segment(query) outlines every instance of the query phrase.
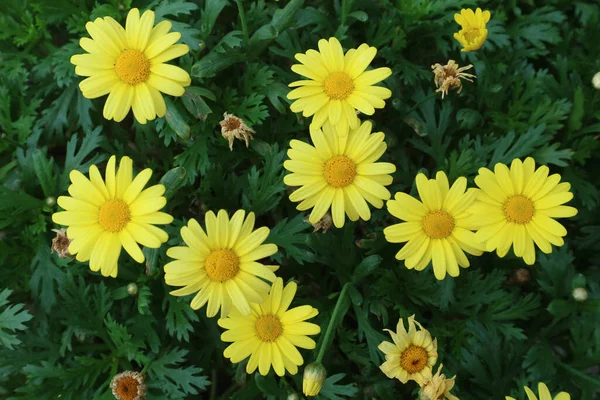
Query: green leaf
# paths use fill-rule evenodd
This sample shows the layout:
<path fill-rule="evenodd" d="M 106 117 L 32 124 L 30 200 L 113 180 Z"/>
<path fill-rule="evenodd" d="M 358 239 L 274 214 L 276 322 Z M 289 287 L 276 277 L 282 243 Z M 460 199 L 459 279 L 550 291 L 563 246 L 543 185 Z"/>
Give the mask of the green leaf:
<path fill-rule="evenodd" d="M 175 337 L 180 341 L 189 341 L 190 335 L 194 330 L 193 322 L 199 322 L 199 317 L 191 308 L 189 304 L 189 300 L 173 296 L 165 296 L 162 306 L 164 312 L 166 310 L 165 325 L 170 336 Z"/>
<path fill-rule="evenodd" d="M 569 131 L 578 131 L 582 126 L 582 121 L 585 113 L 584 108 L 584 94 L 582 86 L 578 85 L 574 93 L 573 102 L 573 106 L 569 117 L 568 124 Z"/>
<path fill-rule="evenodd" d="M 383 258 L 378 255 L 372 255 L 363 259 L 359 264 L 354 271 L 352 278 L 352 282 L 356 284 L 360 283 L 360 281 L 374 272 L 379 266 Z"/>
<path fill-rule="evenodd" d="M 36 254 L 31 263 L 32 273 L 29 282 L 34 295 L 38 300 L 42 310 L 49 313 L 57 301 L 56 292 L 56 287 L 57 283 L 61 282 L 63 277 L 63 273 L 53 261 L 47 247 L 40 243 L 37 249 Z"/>
<path fill-rule="evenodd" d="M 156 20 L 159 21 L 163 19 L 163 17 L 168 15 L 176 17 L 180 15 L 190 15 L 192 11 L 198 9 L 198 5 L 194 3 L 183 0 L 162 0 L 159 4 L 156 0 L 149 6 L 149 10 L 152 7 L 154 11 Z M 158 3 L 159 6 L 153 7 L 153 5 Z"/>
<path fill-rule="evenodd" d="M 271 230 L 267 242 L 276 244 L 277 246 L 282 247 L 288 257 L 292 258 L 301 265 L 306 261 L 314 260 L 314 254 L 309 249 L 307 245 L 307 241 L 309 234 L 303 232 L 312 225 L 304 221 L 304 215 L 299 214 L 289 221 L 286 217 L 280 221 Z M 281 264 L 282 258 L 277 255 L 272 256 Z"/>
<path fill-rule="evenodd" d="M 205 2 L 205 6 L 202 12 L 200 20 L 200 33 L 201 37 L 205 42 L 208 38 L 219 16 L 224 8 L 228 4 L 228 0 L 209 0 Z"/>
<path fill-rule="evenodd" d="M 212 109 L 207 105 L 203 98 L 206 97 L 214 101 L 216 98 L 213 93 L 205 89 L 197 87 L 187 87 L 184 94 L 182 98 L 183 103 L 187 110 L 196 118 L 200 120 L 206 120 L 208 114 L 212 113 Z"/>
<path fill-rule="evenodd" d="M 203 370 L 194 366 L 183 367 L 186 360 L 185 357 L 189 351 L 175 347 L 168 352 L 152 362 L 148 370 L 149 377 L 152 383 L 150 386 L 161 390 L 166 394 L 168 399 L 183 398 L 187 395 L 198 395 L 198 389 L 205 390 L 210 383 L 205 376 L 197 375 Z"/>
<path fill-rule="evenodd" d="M 171 199 L 176 192 L 182 187 L 185 181 L 186 176 L 186 172 L 185 168 L 181 167 L 176 167 L 166 172 L 161 179 L 159 183 L 165 186 L 165 192 L 163 196 L 167 198 L 167 200 Z"/>
<path fill-rule="evenodd" d="M 323 384 L 320 392 L 316 399 L 342 400 L 345 398 L 353 398 L 357 395 L 359 390 L 354 383 L 344 385 L 336 384 L 345 377 L 346 374 L 340 373 L 328 377 Z"/>
<path fill-rule="evenodd" d="M 191 131 L 190 127 L 184 119 L 181 114 L 178 108 L 172 101 L 169 97 L 165 97 L 165 101 L 167 109 L 165 116 L 165 119 L 170 128 L 182 139 L 189 139 Z"/>
<path fill-rule="evenodd" d="M 3 289 L 0 293 L 0 309 L 4 308 L 0 314 L 0 345 L 11 350 L 22 341 L 18 339 L 16 335 L 8 332 L 24 331 L 28 328 L 23 324 L 34 317 L 22 308 L 26 307 L 22 304 L 6 305 L 9 304 L 7 298 L 13 291 L 9 289 Z"/>
<path fill-rule="evenodd" d="M 285 151 L 279 151 L 279 146 L 275 143 L 273 146 L 265 144 L 254 144 L 253 148 L 260 152 L 265 159 L 265 165 L 261 172 L 256 165 L 252 166 L 248 174 L 248 179 L 249 189 L 243 192 L 242 199 L 244 208 L 254 211 L 258 217 L 259 216 L 275 208 L 282 198 L 282 193 L 285 189 L 283 182 L 283 169 L 281 166 L 285 157 Z"/>
<path fill-rule="evenodd" d="M 91 159 L 84 163 L 84 159 L 94 152 L 100 145 L 103 139 L 102 134 L 101 136 L 102 128 L 98 127 L 84 136 L 78 151 L 77 149 L 78 135 L 74 134 L 67 144 L 64 171 L 60 179 L 60 184 L 59 191 L 61 192 L 65 191 L 69 183 L 69 175 L 72 170 L 78 170 L 83 173 L 86 173 L 90 165 L 98 163 L 106 159 L 105 155 L 98 154 L 98 152 L 91 157 Z"/>
<path fill-rule="evenodd" d="M 568 165 L 567 161 L 572 159 L 572 156 L 576 153 L 570 149 L 557 150 L 561 143 L 553 143 L 553 144 L 545 146 L 537 150 L 532 154 L 537 163 L 542 165 L 553 164 L 562 167 L 567 167 Z"/>
<path fill-rule="evenodd" d="M 152 296 L 152 292 L 148 286 L 144 286 L 139 289 L 137 296 L 137 302 L 138 312 L 142 315 L 147 315 L 151 314 L 150 308 Z"/>
<path fill-rule="evenodd" d="M 43 151 L 39 149 L 36 149 L 33 154 L 33 167 L 43 191 L 46 197 L 55 196 L 56 194 L 56 180 L 53 175 L 54 163 L 53 158 L 47 159 Z"/>

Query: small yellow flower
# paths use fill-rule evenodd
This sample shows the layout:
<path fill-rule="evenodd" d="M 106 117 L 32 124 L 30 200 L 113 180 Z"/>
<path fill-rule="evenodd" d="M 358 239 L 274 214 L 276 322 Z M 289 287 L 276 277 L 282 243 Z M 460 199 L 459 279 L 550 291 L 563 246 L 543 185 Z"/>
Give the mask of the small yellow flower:
<path fill-rule="evenodd" d="M 184 296 L 198 292 L 191 302 L 191 308 L 196 310 L 208 304 L 206 312 L 208 317 L 213 317 L 221 309 L 221 317 L 226 317 L 232 308 L 244 315 L 251 315 L 251 303 L 261 303 L 271 287 L 265 280 L 272 282 L 277 278 L 274 273 L 279 266 L 264 265 L 258 261 L 277 253 L 276 244 L 263 244 L 271 231 L 265 226 L 254 230 L 255 216 L 251 211 L 247 216 L 244 210 L 239 210 L 230 218 L 225 210 L 221 210 L 216 214 L 209 210 L 205 216 L 206 233 L 195 219 L 190 219 L 187 226 L 181 227 L 181 236 L 187 246 L 170 247 L 167 251 L 167 256 L 175 259 L 164 266 L 165 282 L 169 285 L 183 287 L 169 293 L 175 296 Z"/>
<path fill-rule="evenodd" d="M 291 201 L 300 203 L 296 208 L 301 211 L 312 209 L 309 219 L 311 224 L 317 223 L 330 208 L 334 225 L 339 228 L 344 226 L 346 214 L 352 222 L 359 219 L 370 220 L 371 212 L 367 202 L 377 208 L 383 207 L 383 201 L 390 198 L 390 192 L 384 187 L 392 184 L 392 178 L 389 174 L 395 172 L 396 168 L 392 163 L 377 162 L 388 147 L 384 141 L 385 135 L 381 132 L 371 133 L 372 124 L 366 121 L 356 129 L 351 130 L 347 136 L 338 136 L 331 125 L 327 122 L 322 129 L 311 129 L 310 134 L 314 146 L 298 140 L 290 140 L 290 148 L 287 153 L 290 159 L 284 162 L 283 167 L 292 173 L 284 176 L 284 183 L 289 186 L 302 186 L 289 196 Z"/>
<path fill-rule="evenodd" d="M 225 342 L 233 342 L 224 351 L 224 356 L 234 363 L 238 363 L 249 357 L 246 367 L 246 373 L 251 374 L 258 368 L 260 375 L 267 375 L 272 367 L 278 376 L 284 376 L 286 369 L 292 376 L 298 372 L 298 366 L 302 365 L 304 360 L 297 348 L 312 349 L 316 347 L 315 341 L 307 336 L 320 333 L 320 326 L 305 321 L 318 315 L 318 310 L 308 305 L 288 309 L 294 298 L 297 288 L 296 283 L 290 282 L 284 288 L 282 278 L 277 278 L 273 284 L 269 293 L 262 304 L 251 304 L 251 315 L 245 316 L 235 309 L 225 318 L 219 319 L 218 324 L 227 330 L 221 335 L 221 340 Z"/>
<path fill-rule="evenodd" d="M 430 333 L 414 320 L 414 315 L 407 319 L 408 327 L 408 331 L 405 329 L 403 319 L 398 321 L 396 332 L 386 329 L 390 334 L 394 343 L 384 341 L 378 347 L 385 355 L 386 360 L 380 367 L 387 377 L 399 379 L 403 383 L 413 380 L 420 384 L 424 382 L 426 378 L 432 375 L 432 368 L 435 364 L 438 358 L 437 347 L 437 339 L 432 339 Z"/>
<path fill-rule="evenodd" d="M 88 53 L 71 56 L 71 63 L 76 66 L 75 71 L 77 75 L 87 77 L 79 85 L 84 97 L 94 99 L 109 94 L 104 107 L 103 114 L 104 118 L 118 122 L 122 121 L 132 108 L 136 120 L 141 124 L 166 114 L 166 105 L 161 92 L 174 96 L 182 96 L 191 82 L 189 74 L 182 68 L 165 63 L 190 52 L 186 44 L 175 44 L 182 36 L 177 32 L 169 32 L 172 26 L 171 22 L 165 20 L 154 26 L 155 14 L 150 10 L 145 11 L 141 17 L 138 9 L 133 7 L 128 13 L 125 29 L 111 17 L 98 18 L 86 24 L 86 29 L 91 37 L 80 39 L 80 46 Z"/>
<path fill-rule="evenodd" d="M 146 388 L 143 375 L 138 372 L 126 371 L 114 376 L 110 384 L 110 388 L 112 389 L 112 393 L 117 400 L 142 400 L 145 398 Z"/>
<path fill-rule="evenodd" d="M 147 168 L 134 177 L 131 157 L 123 157 L 116 172 L 116 157 L 112 156 L 108 161 L 104 182 L 97 167 L 93 164 L 89 169 L 89 179 L 77 170 L 71 171 L 69 176 L 72 183 L 68 189 L 70 196 L 60 196 L 57 201 L 59 206 L 66 210 L 54 213 L 51 219 L 58 224 L 68 226 L 67 237 L 72 240 L 67 250 L 80 262 L 89 261 L 91 271 L 100 271 L 103 276 L 116 277 L 118 272 L 118 261 L 122 247 L 137 263 L 143 263 L 145 258 L 138 244 L 151 248 L 158 248 L 169 239 L 167 233 L 153 225 L 160 224 L 170 224 L 173 220 L 173 216 L 159 211 L 167 204 L 164 196 L 165 188 L 162 184 L 155 185 L 143 190 L 152 175 L 152 170 Z"/>
<path fill-rule="evenodd" d="M 571 400 L 571 395 L 565 392 L 561 392 L 554 397 L 553 399 L 547 387 L 544 383 L 540 382 L 538 385 L 539 400 Z M 527 394 L 529 400 L 538 400 L 538 397 L 534 394 L 532 390 L 525 386 L 524 388 Z M 507 400 L 515 400 L 515 399 L 507 395 L 505 398 Z"/>
<path fill-rule="evenodd" d="M 328 120 L 340 136 L 347 136 L 350 129 L 356 129 L 360 123 L 355 110 L 367 115 L 373 115 L 376 109 L 382 109 L 385 105 L 384 100 L 391 97 L 391 91 L 386 88 L 374 85 L 392 74 L 391 68 L 383 67 L 365 71 L 377 53 L 377 48 L 362 44 L 356 49 L 350 49 L 344 54 L 340 42 L 333 36 L 330 40 L 321 39 L 318 43 L 319 51 L 309 49 L 305 54 L 299 53 L 294 56 L 302 64 L 296 64 L 292 66 L 291 70 L 309 79 L 292 82 L 288 86 L 297 88 L 288 93 L 287 98 L 294 101 L 289 108 L 294 112 L 302 112 L 304 117 L 314 116 L 311 125 L 312 129 L 320 129 Z"/>
<path fill-rule="evenodd" d="M 442 100 L 450 89 L 454 89 L 458 88 L 457 93 L 462 92 L 462 83 L 461 79 L 464 79 L 468 81 L 473 82 L 471 78 L 476 78 L 475 75 L 461 72 L 473 67 L 472 63 L 467 66 L 459 68 L 454 60 L 449 60 L 448 64 L 443 66 L 438 63 L 431 66 L 434 74 L 434 81 L 437 89 L 436 92 L 442 92 Z"/>
<path fill-rule="evenodd" d="M 486 168 L 480 168 L 475 183 L 481 190 L 477 196 L 477 200 L 469 210 L 473 214 L 472 221 L 478 228 L 474 238 L 484 244 L 487 251 L 496 251 L 499 257 L 504 257 L 512 246 L 517 257 L 523 257 L 526 264 L 533 265 L 536 259 L 535 244 L 546 254 L 552 253 L 552 245 L 561 246 L 565 243 L 563 238 L 567 233 L 565 227 L 556 221 L 555 218 L 568 218 L 577 214 L 577 209 L 562 204 L 569 202 L 573 197 L 570 184 L 566 182 L 560 183 L 561 177 L 558 173 L 549 176 L 549 168 L 544 165 L 535 170 L 535 160 L 530 157 L 523 162 L 518 159 L 513 160 L 509 168 L 505 164 L 497 163 L 492 171 Z"/>
<path fill-rule="evenodd" d="M 306 366 L 304 371 L 303 378 L 303 392 L 305 396 L 314 396 L 318 395 L 327 376 L 326 369 L 320 362 L 315 362 L 317 363 L 312 363 Z"/>
<path fill-rule="evenodd" d="M 462 52 L 468 52 L 477 50 L 482 47 L 486 40 L 488 33 L 486 26 L 487 23 L 490 19 L 491 15 L 488 10 L 483 11 L 478 7 L 474 13 L 472 9 L 462 9 L 460 14 L 455 14 L 454 17 L 456 22 L 461 26 L 461 31 L 454 33 L 454 37 L 463 47 Z"/>
<path fill-rule="evenodd" d="M 253 140 L 253 136 L 256 132 L 246 125 L 244 120 L 232 114 L 225 112 L 224 115 L 224 119 L 219 123 L 221 127 L 221 132 L 223 137 L 228 140 L 230 150 L 232 150 L 234 139 L 244 140 L 247 148 L 249 145 L 249 140 Z"/>
<path fill-rule="evenodd" d="M 419 394 L 419 400 L 460 400 L 455 396 L 449 392 L 455 385 L 455 377 L 448 379 L 441 372 L 443 365 L 440 365 L 436 374 L 431 376 L 427 376 L 420 386 L 421 386 Z"/>

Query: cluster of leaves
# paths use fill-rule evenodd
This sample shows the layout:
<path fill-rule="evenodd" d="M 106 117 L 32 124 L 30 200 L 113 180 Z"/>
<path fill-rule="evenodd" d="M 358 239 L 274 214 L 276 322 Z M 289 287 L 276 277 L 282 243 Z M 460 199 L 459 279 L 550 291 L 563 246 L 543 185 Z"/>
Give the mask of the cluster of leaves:
<path fill-rule="evenodd" d="M 440 358 L 447 375 L 457 374 L 455 394 L 462 399 L 499 399 L 508 394 L 522 399 L 522 386 L 545 381 L 553 392 L 568 391 L 574 399 L 591 399 L 598 395 L 600 352 L 600 258 L 595 250 L 600 242 L 599 175 L 600 92 L 590 85 L 592 75 L 600 70 L 600 12 L 595 1 L 502 1 L 340 0 L 240 1 L 216 0 L 80 0 L 4 0 L 0 8 L 0 278 L 6 288 L 0 291 L 0 395 L 9 399 L 111 399 L 109 380 L 124 369 L 142 371 L 147 375 L 148 399 L 225 398 L 243 399 L 282 398 L 301 391 L 301 376 L 280 378 L 245 375 L 244 363 L 233 366 L 221 356 L 224 348 L 216 322 L 189 308 L 189 299 L 171 297 L 163 278 L 166 249 L 145 249 L 145 267 L 122 255 L 118 279 L 103 278 L 81 263 L 49 253 L 57 196 L 67 193 L 69 171 L 104 163 L 111 154 L 131 156 L 138 170 L 148 166 L 167 188 L 167 209 L 177 220 L 168 228 L 170 246 L 181 243 L 178 230 L 190 217 L 201 220 L 207 210 L 244 208 L 256 212 L 259 225 L 272 227 L 268 240 L 281 248 L 273 259 L 282 266 L 279 275 L 299 282 L 297 304 L 311 304 L 321 311 L 315 322 L 326 328 L 342 286 L 349 284 L 333 343 L 317 343 L 328 347 L 324 362 L 330 374 L 321 393 L 321 399 L 363 398 L 395 399 L 416 397 L 416 386 L 387 379 L 379 369 L 384 328 L 394 328 L 399 317 L 414 315 L 438 338 Z M 316 234 L 287 199 L 282 166 L 290 138 L 306 140 L 309 122 L 289 111 L 286 84 L 298 78 L 290 69 L 295 54 L 315 47 L 318 39 L 336 35 L 347 49 L 366 42 L 380 49 L 373 65 L 391 67 L 394 74 L 383 83 L 394 92 L 385 109 L 373 116 L 376 129 L 385 132 L 388 150 L 384 158 L 398 166 L 390 190 L 414 193 L 413 180 L 418 171 L 446 170 L 452 179 L 465 175 L 471 182 L 480 167 L 531 155 L 571 182 L 579 215 L 565 223 L 569 231 L 565 246 L 546 256 L 538 253 L 538 263 L 529 269 L 511 254 L 502 260 L 489 254 L 478 258 L 457 278 L 437 282 L 429 269 L 419 273 L 407 270 L 393 258 L 399 246 L 386 243 L 381 230 L 395 221 L 384 210 L 374 211 L 370 222 L 349 223 L 342 229 Z M 88 20 L 109 15 L 122 22 L 131 6 L 154 9 L 158 20 L 169 19 L 192 51 L 177 62 L 192 74 L 192 84 L 180 99 L 167 99 L 168 116 L 141 126 L 130 115 L 120 124 L 102 119 L 103 101 L 83 98 L 69 57 L 80 52 L 78 41 Z M 454 12 L 470 5 L 492 10 L 485 47 L 476 53 L 462 53 L 452 37 Z M 429 65 L 449 59 L 473 65 L 478 80 L 444 99 L 427 97 L 434 91 Z M 231 153 L 217 126 L 226 111 L 240 116 L 258 133 L 248 149 L 238 141 Z M 577 303 L 570 294 L 574 287 L 586 288 L 589 300 Z M 306 362 L 314 360 L 314 353 L 304 352 Z"/>

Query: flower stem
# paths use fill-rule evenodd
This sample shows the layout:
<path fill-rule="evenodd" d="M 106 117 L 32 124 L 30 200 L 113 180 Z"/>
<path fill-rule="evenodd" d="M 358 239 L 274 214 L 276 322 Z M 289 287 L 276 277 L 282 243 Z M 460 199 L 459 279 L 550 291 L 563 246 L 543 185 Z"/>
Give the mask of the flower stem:
<path fill-rule="evenodd" d="M 341 25 L 345 25 L 348 13 L 349 13 L 350 0 L 342 0 L 341 9 L 341 13 L 340 11 L 341 17 Z"/>
<path fill-rule="evenodd" d="M 323 358 L 329 342 L 332 338 L 331 337 L 335 329 L 334 328 L 335 322 L 336 322 L 341 311 L 341 305 L 345 297 L 347 291 L 351 283 L 347 282 L 343 287 L 339 295 L 332 315 L 329 322 L 321 347 L 317 356 L 316 362 L 321 362 Z"/>
<path fill-rule="evenodd" d="M 408 115 L 414 111 L 423 103 L 432 98 L 437 96 L 439 92 L 435 92 L 434 90 L 434 92 L 427 96 L 422 99 L 415 104 L 406 114 L 407 115 Z"/>
<path fill-rule="evenodd" d="M 242 0 L 236 0 L 236 2 L 238 9 L 242 27 L 242 30 L 245 38 L 246 44 L 247 45 L 249 45 L 249 36 L 246 18 L 244 9 L 242 4 Z"/>

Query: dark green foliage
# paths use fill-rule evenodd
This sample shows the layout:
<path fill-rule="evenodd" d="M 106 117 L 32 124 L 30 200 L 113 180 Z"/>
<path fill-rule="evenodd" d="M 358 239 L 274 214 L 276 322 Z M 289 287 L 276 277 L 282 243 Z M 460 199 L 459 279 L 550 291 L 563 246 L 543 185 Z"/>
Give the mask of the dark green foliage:
<path fill-rule="evenodd" d="M 193 217 L 202 223 L 206 210 L 255 211 L 258 225 L 272 228 L 268 240 L 281 250 L 266 264 L 279 264 L 278 276 L 299 282 L 295 305 L 310 304 L 320 310 L 315 320 L 325 332 L 342 286 L 348 284 L 334 338 L 326 344 L 322 333 L 314 339 L 327 349 L 323 361 L 329 375 L 317 399 L 416 399 L 416 384 L 389 380 L 378 368 L 384 357 L 377 347 L 399 320 L 413 314 L 438 339 L 439 359 L 447 376 L 457 375 L 454 394 L 464 400 L 524 398 L 522 386 L 546 382 L 553 394 L 566 390 L 574 400 L 598 399 L 600 352 L 600 258 L 599 171 L 600 91 L 591 87 L 592 76 L 600 70 L 600 12 L 596 1 L 533 0 L 529 1 L 313 0 L 242 0 L 246 23 L 243 27 L 236 0 L 33 0 L 0 2 L 0 312 L 0 397 L 12 400 L 111 399 L 110 379 L 126 369 L 145 373 L 149 399 L 283 399 L 301 393 L 302 375 L 283 377 L 245 374 L 246 361 L 234 366 L 225 358 L 217 322 L 189 306 L 192 296 L 173 298 L 163 278 L 167 247 L 181 244 L 179 228 Z M 382 228 L 396 222 L 385 210 L 374 210 L 371 221 L 347 222 L 345 228 L 316 233 L 287 198 L 291 190 L 282 183 L 290 139 L 308 140 L 308 119 L 290 112 L 287 84 L 300 78 L 290 70 L 296 53 L 316 48 L 318 39 L 335 35 L 347 50 L 366 42 L 379 48 L 372 67 L 390 66 L 394 74 L 383 83 L 394 95 L 371 117 L 375 130 L 385 132 L 388 150 L 382 159 L 398 166 L 390 190 L 417 194 L 413 184 L 416 172 L 446 171 L 452 180 L 465 175 L 471 184 L 479 168 L 531 156 L 571 183 L 579 215 L 563 222 L 569 231 L 565 245 L 546 256 L 538 250 L 536 264 L 530 268 L 510 253 L 503 260 L 490 253 L 470 260 L 472 265 L 457 277 L 438 282 L 429 267 L 421 273 L 407 269 L 393 257 L 401 246 L 384 242 Z M 137 264 L 122 252 L 118 278 L 104 278 L 76 260 L 60 258 L 50 250 L 57 196 L 66 195 L 72 169 L 86 173 L 93 163 L 102 169 L 111 155 L 132 157 L 137 173 L 148 166 L 155 172 L 149 184 L 164 183 L 173 224 L 166 228 L 171 240 L 160 249 L 144 249 L 146 265 Z M 132 6 L 155 10 L 157 21 L 169 19 L 192 51 L 174 63 L 189 71 L 193 81 L 182 98 L 165 97 L 168 109 L 165 118 L 138 125 L 131 114 L 119 124 L 101 117 L 105 98 L 90 100 L 82 97 L 70 57 L 81 52 L 78 42 L 89 20 L 110 15 L 122 23 Z M 463 53 L 451 34 L 459 29 L 452 16 L 461 8 L 478 7 L 492 11 L 487 42 L 479 52 Z M 462 65 L 474 64 L 475 82 L 464 82 L 462 93 L 450 92 L 443 101 L 436 95 L 430 66 L 450 59 Z M 256 133 L 249 147 L 237 139 L 231 152 L 218 126 L 226 111 L 242 118 Z M 572 290 L 585 287 L 589 298 L 576 302 Z M 317 352 L 302 351 L 305 363 L 313 362 Z"/>

